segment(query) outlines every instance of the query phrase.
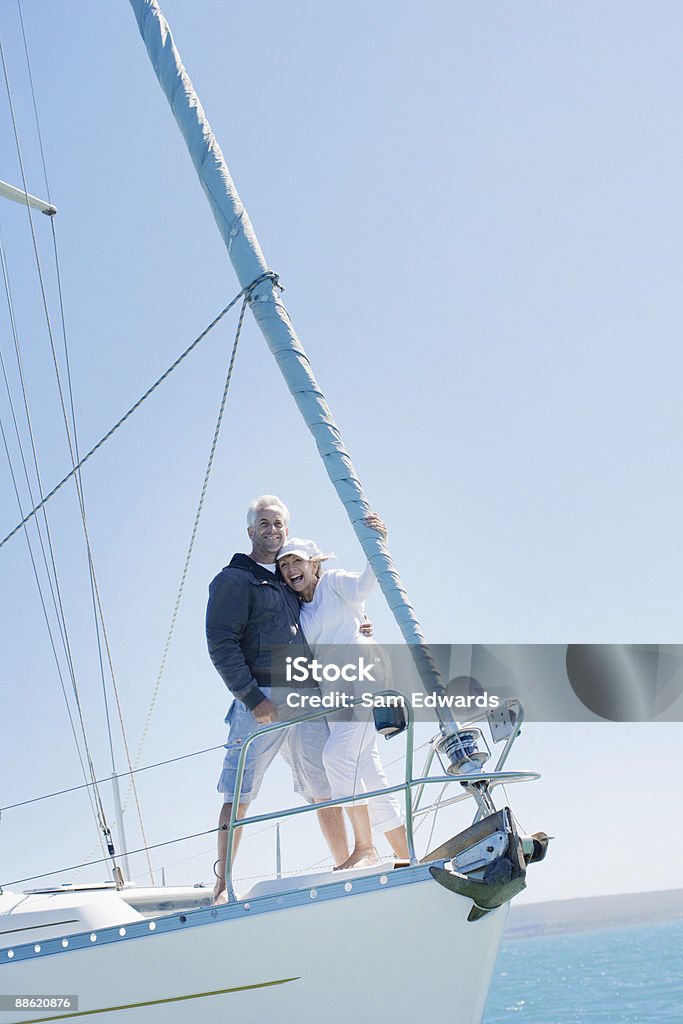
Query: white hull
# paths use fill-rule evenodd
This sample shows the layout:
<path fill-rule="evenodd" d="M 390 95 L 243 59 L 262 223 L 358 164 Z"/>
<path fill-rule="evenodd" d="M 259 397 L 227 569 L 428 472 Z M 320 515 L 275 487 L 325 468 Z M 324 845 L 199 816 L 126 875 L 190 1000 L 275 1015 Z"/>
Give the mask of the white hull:
<path fill-rule="evenodd" d="M 335 1024 L 369 1020 L 405 1020 L 414 1014 L 461 1024 L 477 1024 L 481 1019 L 507 914 L 507 905 L 474 922 L 466 921 L 473 902 L 440 886 L 422 866 L 353 879 L 351 892 L 347 880 L 192 913 L 157 919 L 152 932 L 147 921 L 130 925 L 124 938 L 114 929 L 72 939 L 66 950 L 56 938 L 36 954 L 31 946 L 0 953 L 0 992 L 15 995 L 78 995 L 78 1011 L 0 1012 L 0 1024 L 89 1017 L 100 1024 L 185 1024 L 189 1019 L 211 1024 L 231 1020 L 246 1024 L 295 1024 L 305 1019 Z"/>

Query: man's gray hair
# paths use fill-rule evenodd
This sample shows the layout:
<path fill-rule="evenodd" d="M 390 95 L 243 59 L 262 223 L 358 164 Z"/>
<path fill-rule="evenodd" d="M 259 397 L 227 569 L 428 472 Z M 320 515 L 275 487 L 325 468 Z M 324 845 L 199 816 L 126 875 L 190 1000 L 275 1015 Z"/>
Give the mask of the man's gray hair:
<path fill-rule="evenodd" d="M 248 506 L 247 515 L 247 524 L 248 528 L 253 528 L 256 522 L 258 512 L 261 508 L 273 506 L 277 506 L 281 511 L 286 527 L 289 523 L 290 515 L 288 508 L 280 498 L 274 495 L 261 495 L 253 500 Z"/>

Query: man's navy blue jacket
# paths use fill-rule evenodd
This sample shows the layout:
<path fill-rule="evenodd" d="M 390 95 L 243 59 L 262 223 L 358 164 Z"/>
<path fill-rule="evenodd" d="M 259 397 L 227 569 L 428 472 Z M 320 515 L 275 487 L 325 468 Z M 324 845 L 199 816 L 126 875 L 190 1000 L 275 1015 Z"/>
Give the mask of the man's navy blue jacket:
<path fill-rule="evenodd" d="M 309 653 L 299 622 L 299 599 L 280 578 L 262 567 L 246 554 L 235 554 L 229 564 L 210 583 L 206 620 L 206 635 L 211 660 L 232 694 L 252 710 L 266 697 L 260 686 L 270 686 L 276 681 L 272 676 L 272 649 L 289 644 L 293 657 Z"/>

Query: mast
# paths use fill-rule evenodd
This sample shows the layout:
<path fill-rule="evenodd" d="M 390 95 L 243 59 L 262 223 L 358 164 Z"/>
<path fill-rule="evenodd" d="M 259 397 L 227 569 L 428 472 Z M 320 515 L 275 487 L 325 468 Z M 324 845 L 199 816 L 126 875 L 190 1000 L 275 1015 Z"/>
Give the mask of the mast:
<path fill-rule="evenodd" d="M 241 286 L 247 293 L 249 305 L 306 424 L 313 436 L 329 477 L 343 505 L 403 636 L 410 649 L 423 685 L 428 692 L 444 693 L 443 685 L 414 611 L 386 545 L 375 531 L 364 525 L 363 518 L 371 509 L 328 405 L 314 376 L 307 356 L 282 303 L 276 277 L 270 271 L 217 141 L 212 131 L 173 41 L 169 26 L 155 0 L 130 0 L 150 60 L 182 134 Z M 453 726 L 454 720 L 449 708 L 437 710 L 442 725 Z"/>

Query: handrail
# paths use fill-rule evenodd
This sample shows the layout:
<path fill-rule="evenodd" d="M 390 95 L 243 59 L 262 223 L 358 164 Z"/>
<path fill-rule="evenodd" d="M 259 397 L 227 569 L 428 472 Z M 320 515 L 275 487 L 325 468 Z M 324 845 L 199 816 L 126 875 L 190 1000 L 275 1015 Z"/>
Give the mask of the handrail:
<path fill-rule="evenodd" d="M 273 723 L 256 731 L 246 738 L 241 750 L 236 772 L 236 777 L 228 829 L 225 869 L 226 892 L 230 901 L 235 901 L 235 894 L 232 885 L 232 865 L 235 827 L 243 827 L 244 823 L 250 823 L 248 819 L 240 819 L 242 825 L 237 825 L 237 813 L 239 808 L 243 777 L 246 764 L 246 757 L 249 746 L 257 737 L 302 723 L 328 717 L 330 709 L 319 709 L 286 721 Z M 412 741 L 413 723 L 409 708 L 404 708 L 407 712 L 407 722 L 408 744 L 406 752 L 406 786 L 412 775 Z M 312 804 L 296 809 L 299 813 L 368 798 L 365 793 L 356 797 Z M 411 862 L 414 863 L 414 845 L 412 837 L 412 808 L 408 809 L 408 799 L 406 805 L 406 831 Z M 375 696 L 403 696 L 392 689 L 378 692 Z M 361 702 L 363 698 L 355 698 L 348 706 L 353 707 Z M 273 813 L 264 817 L 260 816 L 258 820 L 266 820 L 277 815 Z M 278 813 L 277 816 L 289 816 Z M 406 793 L 411 792 L 406 787 Z"/>
<path fill-rule="evenodd" d="M 514 704 L 515 716 L 515 725 L 498 759 L 494 772 L 499 773 L 507 759 L 511 748 L 520 733 L 525 717 L 525 708 L 519 699 L 515 698 L 505 701 L 506 708 L 511 711 Z M 432 739 L 429 751 L 423 769 L 423 775 L 427 776 L 436 752 L 437 742 L 441 736 L 437 736 Z M 475 714 L 462 723 L 462 728 L 468 728 L 477 723 L 488 719 L 488 713 L 484 711 Z M 415 795 L 412 809 L 413 817 L 417 813 L 424 813 L 419 808 L 423 790 L 419 789 Z M 446 806 L 459 801 L 460 798 L 451 798 L 440 806 Z"/>
<path fill-rule="evenodd" d="M 495 771 L 486 775 L 472 776 L 473 781 L 488 781 L 492 787 L 520 782 L 536 781 L 542 777 L 539 772 L 525 771 L 499 772 Z M 419 807 L 413 811 L 413 818 L 421 817 L 433 811 L 441 809 L 472 798 L 472 794 L 464 792 L 453 797 L 430 804 L 424 807 Z M 432 776 L 416 780 L 414 785 L 436 782 L 446 783 L 456 781 L 463 781 L 451 776 Z M 480 816 L 478 811 L 475 820 Z"/>
<path fill-rule="evenodd" d="M 329 716 L 330 709 L 319 709 L 298 717 L 275 723 L 260 728 L 245 739 L 239 757 L 228 832 L 225 867 L 226 890 L 229 901 L 234 902 L 236 898 L 232 882 L 232 869 L 235 829 L 277 818 L 289 817 L 333 806 L 339 806 L 402 791 L 405 795 L 406 819 L 405 826 L 411 866 L 417 863 L 414 844 L 413 819 L 415 814 L 427 813 L 413 806 L 412 794 L 415 787 L 420 787 L 420 797 L 425 785 L 436 783 L 482 783 L 498 785 L 506 782 L 531 781 L 541 778 L 537 772 L 500 772 L 499 768 L 507 757 L 510 748 L 519 731 L 520 721 L 509 739 L 495 770 L 491 772 L 474 772 L 463 775 L 450 775 L 413 778 L 414 722 L 409 701 L 404 703 L 407 721 L 406 769 L 405 782 L 371 791 L 345 797 L 237 819 L 248 748 L 254 740 L 275 731 Z M 392 696 L 403 696 L 395 690 L 384 690 L 376 692 L 375 697 Z M 472 794 L 464 793 L 446 803 L 453 803 L 465 799 Z M 348 707 L 360 704 L 364 698 L 356 698 Z M 476 715 L 473 719 L 480 720 L 483 716 Z"/>
<path fill-rule="evenodd" d="M 422 777 L 376 790 L 359 793 L 346 797 L 328 800 L 237 819 L 234 824 L 238 828 L 271 820 L 275 817 L 282 818 L 334 806 L 339 806 L 358 801 L 372 799 L 376 797 L 434 783 L 468 783 L 489 782 L 495 785 L 525 781 L 535 781 L 541 777 L 539 772 L 522 771 L 494 772 L 469 773 L 465 776 L 442 775 Z M 439 806 L 446 806 L 464 799 L 472 798 L 471 794 L 463 792 L 462 796 L 441 802 Z M 424 814 L 433 809 L 435 805 L 413 811 L 413 817 Z"/>

